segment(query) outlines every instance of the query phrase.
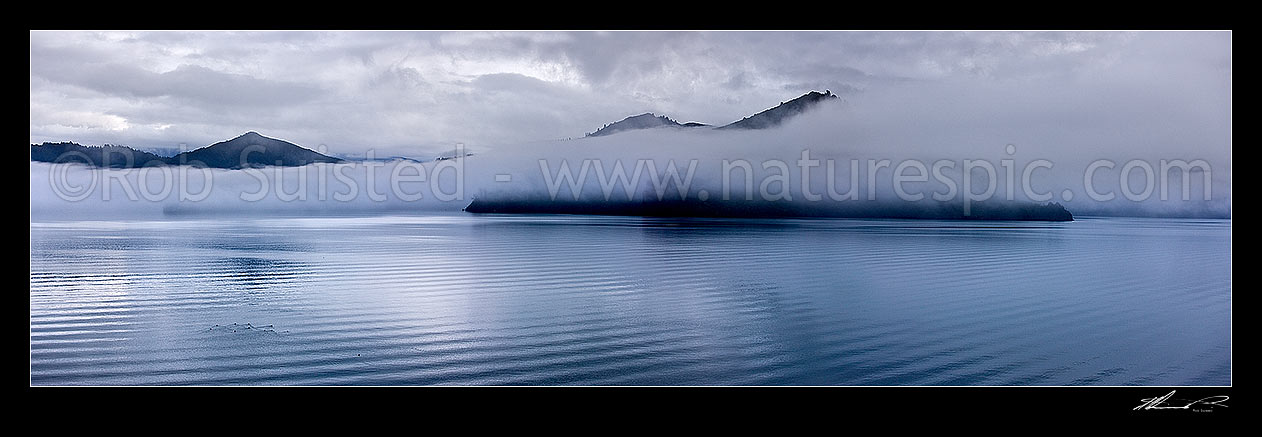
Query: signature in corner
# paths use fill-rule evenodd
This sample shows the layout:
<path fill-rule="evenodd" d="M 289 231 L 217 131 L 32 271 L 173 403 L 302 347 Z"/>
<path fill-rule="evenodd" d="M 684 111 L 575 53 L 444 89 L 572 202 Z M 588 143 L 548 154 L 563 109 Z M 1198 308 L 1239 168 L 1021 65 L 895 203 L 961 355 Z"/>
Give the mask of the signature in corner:
<path fill-rule="evenodd" d="M 1205 397 L 1197 400 L 1175 399 L 1173 397 L 1176 391 L 1172 391 L 1162 396 L 1158 397 L 1142 399 L 1143 403 L 1132 410 L 1182 410 L 1205 411 L 1217 407 L 1229 407 L 1222 403 L 1229 399 L 1229 396 L 1222 395 Z M 1193 409 L 1198 406 L 1205 406 L 1205 408 Z"/>

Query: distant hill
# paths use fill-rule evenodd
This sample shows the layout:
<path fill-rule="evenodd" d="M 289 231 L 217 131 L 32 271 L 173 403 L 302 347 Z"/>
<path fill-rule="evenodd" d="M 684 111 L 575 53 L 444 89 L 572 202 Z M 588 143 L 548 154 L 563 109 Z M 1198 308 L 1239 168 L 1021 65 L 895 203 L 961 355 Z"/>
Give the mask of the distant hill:
<path fill-rule="evenodd" d="M 254 132 L 249 132 L 235 138 L 191 151 L 180 153 L 172 157 L 164 157 L 123 146 L 108 145 L 99 147 L 84 146 L 68 142 L 31 144 L 31 160 L 41 162 L 75 162 L 99 167 L 122 168 L 134 168 L 149 165 L 192 165 L 202 167 L 234 169 L 259 166 L 300 166 L 318 162 L 331 163 L 344 161 L 339 158 L 327 156 L 282 140 L 266 137 Z"/>
<path fill-rule="evenodd" d="M 823 93 L 812 91 L 777 106 L 715 129 L 762 129 L 777 126 L 789 119 L 813 108 L 818 104 L 825 101 L 839 98 L 827 90 Z M 646 113 L 638 115 L 631 116 L 617 122 L 607 124 L 594 132 L 584 135 L 588 137 L 604 136 L 631 130 L 636 130 L 663 127 L 710 127 L 706 124 L 697 122 L 680 123 L 666 116 L 658 116 L 652 113 Z"/>
<path fill-rule="evenodd" d="M 31 144 L 31 160 L 41 162 L 58 162 L 87 164 L 98 167 L 121 168 L 131 168 L 142 167 L 146 165 L 166 165 L 169 158 L 159 156 L 151 153 L 139 151 L 124 146 L 106 145 L 97 147 L 91 146 L 84 146 L 71 142 L 50 143 L 46 142 L 40 145 Z"/>
<path fill-rule="evenodd" d="M 763 129 L 780 125 L 784 121 L 801 114 L 813 108 L 820 103 L 839 97 L 828 91 L 821 93 L 812 91 L 801 96 L 766 110 L 716 129 Z"/>
<path fill-rule="evenodd" d="M 645 113 L 639 115 L 631 116 L 617 122 L 608 124 L 593 132 L 585 135 L 588 137 L 595 137 L 609 135 L 628 130 L 635 130 L 662 127 L 703 127 L 708 125 L 696 122 L 680 123 L 666 116 L 657 116 L 652 113 Z"/>
<path fill-rule="evenodd" d="M 341 159 L 327 156 L 282 140 L 266 137 L 252 131 L 232 139 L 191 151 L 178 154 L 170 159 L 172 163 L 204 163 L 205 167 L 220 168 L 240 168 L 254 166 L 300 166 L 318 162 L 333 163 L 342 161 Z"/>

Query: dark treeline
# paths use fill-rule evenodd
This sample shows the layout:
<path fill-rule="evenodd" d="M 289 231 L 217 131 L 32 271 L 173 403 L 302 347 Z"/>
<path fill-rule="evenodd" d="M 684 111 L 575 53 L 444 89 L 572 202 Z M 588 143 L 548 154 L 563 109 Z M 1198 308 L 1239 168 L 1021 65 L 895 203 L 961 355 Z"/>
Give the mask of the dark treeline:
<path fill-rule="evenodd" d="M 1058 203 L 1037 204 L 1032 202 L 1004 201 L 985 201 L 971 203 L 969 214 L 965 216 L 962 202 L 864 202 L 810 203 L 775 201 L 715 200 L 703 201 L 695 199 L 682 200 L 622 201 L 575 201 L 563 199 L 512 197 L 495 198 L 483 196 L 472 201 L 464 210 L 473 213 L 614 215 L 624 216 L 673 217 L 789 218 L 794 217 L 925 219 L 966 220 L 1073 221 L 1073 215 Z"/>

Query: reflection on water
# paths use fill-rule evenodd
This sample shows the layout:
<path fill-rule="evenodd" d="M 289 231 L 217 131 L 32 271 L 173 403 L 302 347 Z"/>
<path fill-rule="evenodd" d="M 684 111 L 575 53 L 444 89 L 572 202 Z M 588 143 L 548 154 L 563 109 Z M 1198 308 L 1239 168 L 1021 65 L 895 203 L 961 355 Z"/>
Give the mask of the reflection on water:
<path fill-rule="evenodd" d="M 981 385 L 1230 385 L 1230 220 L 1088 219 L 1067 223 L 965 222 L 884 220 L 752 220 L 558 216 L 448 215 L 135 221 L 48 221 L 31 223 L 31 379 L 35 385 L 260 384 L 464 384 Z"/>

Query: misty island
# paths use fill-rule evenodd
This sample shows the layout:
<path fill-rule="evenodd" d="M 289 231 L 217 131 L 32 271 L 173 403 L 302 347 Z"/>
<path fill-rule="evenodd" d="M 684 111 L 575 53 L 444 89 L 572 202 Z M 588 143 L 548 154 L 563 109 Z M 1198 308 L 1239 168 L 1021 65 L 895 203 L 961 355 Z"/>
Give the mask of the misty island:
<path fill-rule="evenodd" d="M 470 213 L 511 214 L 575 214 L 665 217 L 785 217 L 874 218 L 911 219 L 1054 221 L 1072 221 L 1074 216 L 1060 204 L 991 199 L 970 204 L 959 201 L 936 201 L 925 199 L 920 201 L 862 200 L 811 203 L 738 198 L 723 200 L 706 196 L 678 199 L 644 196 L 639 200 L 593 199 L 570 200 L 538 193 L 482 192 L 474 197 L 462 210 Z M 328 164 L 348 163 L 347 159 L 326 155 L 283 140 L 267 137 L 252 131 L 237 137 L 194 150 L 166 156 L 117 145 L 85 146 L 71 142 L 31 144 L 31 162 L 80 164 L 88 167 L 118 169 L 164 166 L 187 166 L 231 170 L 239 170 L 269 166 L 298 167 L 321 163 Z M 648 113 L 628 117 L 586 134 L 584 138 L 606 137 L 632 131 L 654 129 L 734 131 L 771 129 L 824 103 L 841 100 L 829 91 L 811 92 L 734 122 L 717 127 L 701 122 L 679 122 L 667 116 Z M 440 156 L 435 161 L 453 158 Z"/>

